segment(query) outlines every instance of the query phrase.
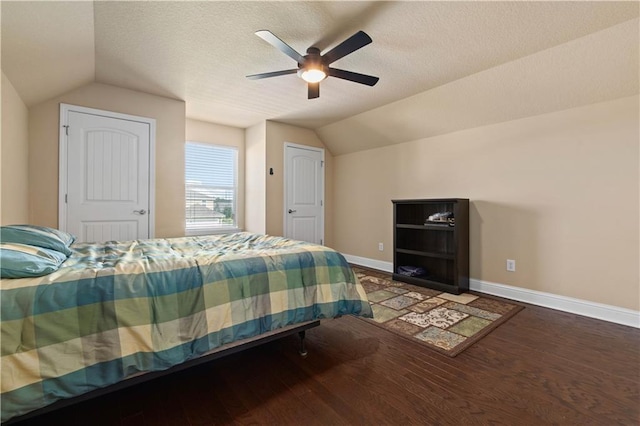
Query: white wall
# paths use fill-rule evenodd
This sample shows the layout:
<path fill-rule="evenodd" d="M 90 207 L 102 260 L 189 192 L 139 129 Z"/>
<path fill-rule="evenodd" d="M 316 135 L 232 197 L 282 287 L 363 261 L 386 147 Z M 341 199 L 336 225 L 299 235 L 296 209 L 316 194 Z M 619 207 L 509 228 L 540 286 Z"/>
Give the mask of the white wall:
<path fill-rule="evenodd" d="M 245 183 L 245 230 L 251 232 L 265 234 L 266 232 L 266 123 L 262 122 L 247 129 L 245 133 L 245 168 L 246 172 Z"/>
<path fill-rule="evenodd" d="M 472 278 L 596 302 L 636 310 L 640 309 L 639 144 L 639 98 L 635 96 L 586 106 L 335 157 L 334 193 L 335 219 L 334 241 L 337 249 L 347 254 L 392 262 L 392 199 L 425 198 L 467 198 L 471 199 L 470 224 L 470 274 Z M 517 260 L 517 272 L 505 272 L 506 258 Z M 383 242 L 387 250 L 378 252 L 378 242 Z"/>
<path fill-rule="evenodd" d="M 1 83 L 2 128 L 1 133 L 1 168 L 0 225 L 29 223 L 28 183 L 29 179 L 28 150 L 28 109 L 3 71 Z"/>

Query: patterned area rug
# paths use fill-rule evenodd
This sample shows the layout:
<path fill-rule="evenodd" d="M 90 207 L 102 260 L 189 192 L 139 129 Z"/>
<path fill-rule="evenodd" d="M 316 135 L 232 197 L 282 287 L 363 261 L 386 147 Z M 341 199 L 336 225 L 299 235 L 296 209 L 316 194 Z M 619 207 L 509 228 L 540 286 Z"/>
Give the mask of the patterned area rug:
<path fill-rule="evenodd" d="M 452 357 L 457 355 L 469 347 L 524 308 L 520 305 L 493 298 L 466 293 L 455 295 L 392 280 L 390 274 L 353 267 L 368 296 L 374 315 L 374 319 L 363 319 L 402 336 L 422 344 L 437 351 Z"/>

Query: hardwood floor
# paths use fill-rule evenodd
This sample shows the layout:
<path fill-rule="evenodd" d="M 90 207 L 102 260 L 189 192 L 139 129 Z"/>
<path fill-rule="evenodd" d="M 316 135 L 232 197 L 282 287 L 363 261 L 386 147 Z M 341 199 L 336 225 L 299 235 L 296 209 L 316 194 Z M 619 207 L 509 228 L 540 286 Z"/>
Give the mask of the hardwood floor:
<path fill-rule="evenodd" d="M 322 325 L 307 332 L 308 358 L 301 358 L 297 353 L 298 338 L 292 336 L 182 372 L 57 411 L 21 424 L 38 425 L 211 425 L 217 424 L 392 425 L 422 424 L 461 425 L 493 424 L 522 425 L 558 424 L 565 425 L 638 425 L 640 421 L 640 330 L 528 305 L 525 309 L 479 342 L 453 359 L 442 355 L 358 319 L 350 317 L 323 321 Z"/>

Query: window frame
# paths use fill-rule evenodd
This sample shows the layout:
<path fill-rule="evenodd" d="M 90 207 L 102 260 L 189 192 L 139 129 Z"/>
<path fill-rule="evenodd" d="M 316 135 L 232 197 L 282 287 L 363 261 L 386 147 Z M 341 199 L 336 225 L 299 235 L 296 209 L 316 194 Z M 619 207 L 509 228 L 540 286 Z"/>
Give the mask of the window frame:
<path fill-rule="evenodd" d="M 185 168 L 184 176 L 185 182 L 185 196 L 184 200 L 187 201 L 187 178 L 186 151 L 189 144 L 215 148 L 225 149 L 234 152 L 233 193 L 233 220 L 234 222 L 232 226 L 226 226 L 216 225 L 189 227 L 186 215 L 186 202 L 185 205 L 185 236 L 209 235 L 224 234 L 239 232 L 242 230 L 238 227 L 238 196 L 239 190 L 238 186 L 239 156 L 239 151 L 238 147 L 231 145 L 227 145 L 217 144 L 193 140 L 187 140 L 185 143 L 185 158 L 184 162 Z"/>

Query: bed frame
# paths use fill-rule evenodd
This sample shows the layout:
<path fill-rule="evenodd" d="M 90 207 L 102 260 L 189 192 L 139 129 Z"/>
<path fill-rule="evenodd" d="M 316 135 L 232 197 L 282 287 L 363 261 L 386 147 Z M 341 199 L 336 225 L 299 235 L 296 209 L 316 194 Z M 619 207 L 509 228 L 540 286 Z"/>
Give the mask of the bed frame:
<path fill-rule="evenodd" d="M 248 349 L 297 333 L 300 338 L 299 354 L 303 357 L 307 357 L 307 351 L 305 345 L 305 331 L 320 325 L 320 319 L 306 322 L 292 325 L 257 336 L 224 345 L 198 358 L 193 359 L 165 370 L 141 373 L 104 388 L 94 390 L 78 396 L 58 401 L 52 404 L 11 419 L 3 424 L 9 425 L 29 419 L 72 405 L 97 397 L 167 375 L 229 355 Z"/>

